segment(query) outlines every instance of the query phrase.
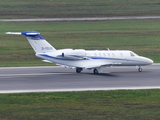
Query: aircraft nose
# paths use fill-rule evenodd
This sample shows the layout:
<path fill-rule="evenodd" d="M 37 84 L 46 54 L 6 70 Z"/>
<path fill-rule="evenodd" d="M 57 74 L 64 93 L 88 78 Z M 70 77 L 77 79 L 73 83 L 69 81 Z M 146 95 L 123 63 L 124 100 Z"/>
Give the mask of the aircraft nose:
<path fill-rule="evenodd" d="M 148 58 L 147 59 L 147 63 L 149 64 L 153 64 L 154 61 Z"/>

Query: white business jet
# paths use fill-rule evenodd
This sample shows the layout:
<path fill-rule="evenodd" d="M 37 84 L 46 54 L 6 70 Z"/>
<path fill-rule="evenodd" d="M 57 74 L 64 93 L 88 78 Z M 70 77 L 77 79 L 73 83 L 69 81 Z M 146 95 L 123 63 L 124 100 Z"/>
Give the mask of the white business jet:
<path fill-rule="evenodd" d="M 40 33 L 33 31 L 25 31 L 23 32 L 8 32 L 5 34 L 12 34 L 21 35 L 25 35 L 36 54 L 34 54 L 38 57 L 42 58 L 44 62 L 49 62 L 54 63 L 58 65 L 60 65 L 71 68 L 75 68 L 77 73 L 80 73 L 83 69 L 87 69 L 91 70 L 92 69 L 94 74 L 98 74 L 100 69 L 100 68 L 104 67 L 117 66 L 137 66 L 139 72 L 142 72 L 142 70 L 141 66 L 150 65 L 154 62 L 151 59 L 144 57 L 138 55 L 131 51 L 125 50 L 94 50 L 74 49 L 63 49 L 57 50 L 43 38 L 40 34 Z"/>

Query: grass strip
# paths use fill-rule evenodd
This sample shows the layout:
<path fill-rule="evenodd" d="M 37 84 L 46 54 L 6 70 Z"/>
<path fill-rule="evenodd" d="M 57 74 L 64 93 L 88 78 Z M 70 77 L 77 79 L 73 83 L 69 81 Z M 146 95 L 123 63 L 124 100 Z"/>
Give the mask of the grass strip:
<path fill-rule="evenodd" d="M 60 120 L 69 120 L 67 119 L 74 120 L 72 119 L 85 120 L 91 119 L 95 120 L 99 119 L 116 120 L 133 120 L 137 119 L 144 120 L 152 120 L 150 119 L 156 120 L 160 119 L 160 90 L 158 89 L 153 89 L 149 90 L 127 90 L 105 91 L 98 91 L 76 92 L 72 92 L 38 93 L 33 93 L 11 94 L 0 94 L 0 116 L 1 120 L 10 120 L 8 119 L 17 120 L 22 120 L 20 119 L 26 120 L 30 119 L 38 120 L 42 119 L 53 120 L 51 119 Z"/>
<path fill-rule="evenodd" d="M 118 16 L 156 16 L 160 15 L 159 10 L 160 12 L 160 9 L 159 4 L 160 4 L 159 0 L 134 0 L 130 1 L 126 0 L 118 0 L 120 1 L 114 0 L 66 0 L 37 0 L 32 0 L 28 1 L 24 0 L 2 0 L 0 4 L 1 11 L 0 14 L 1 18 L 5 19 L 7 18 L 11 19 L 18 18 L 50 18 L 79 17 L 97 17 Z"/>

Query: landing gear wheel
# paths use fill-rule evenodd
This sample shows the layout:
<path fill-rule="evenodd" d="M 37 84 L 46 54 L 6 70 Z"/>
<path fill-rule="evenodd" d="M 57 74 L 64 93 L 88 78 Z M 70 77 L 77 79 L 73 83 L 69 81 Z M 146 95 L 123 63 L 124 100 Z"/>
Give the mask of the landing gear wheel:
<path fill-rule="evenodd" d="M 142 68 L 140 66 L 138 69 L 139 72 L 142 72 Z"/>
<path fill-rule="evenodd" d="M 79 73 L 81 73 L 82 69 L 83 68 L 76 68 L 76 72 Z"/>
<path fill-rule="evenodd" d="M 97 69 L 95 69 L 93 70 L 94 74 L 98 74 L 99 73 Z"/>

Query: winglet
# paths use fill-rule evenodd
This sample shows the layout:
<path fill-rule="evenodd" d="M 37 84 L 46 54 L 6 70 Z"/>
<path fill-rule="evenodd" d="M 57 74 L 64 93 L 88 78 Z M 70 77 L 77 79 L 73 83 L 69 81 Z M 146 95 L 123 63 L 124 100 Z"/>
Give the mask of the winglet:
<path fill-rule="evenodd" d="M 18 35 L 22 35 L 21 32 L 6 32 L 6 34 L 11 34 Z"/>

